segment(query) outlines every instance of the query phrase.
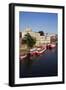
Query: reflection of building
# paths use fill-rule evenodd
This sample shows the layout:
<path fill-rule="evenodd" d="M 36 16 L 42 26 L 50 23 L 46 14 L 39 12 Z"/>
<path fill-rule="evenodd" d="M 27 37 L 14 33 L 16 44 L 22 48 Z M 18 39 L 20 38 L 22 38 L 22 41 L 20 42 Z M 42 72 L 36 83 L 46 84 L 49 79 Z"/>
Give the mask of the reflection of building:
<path fill-rule="evenodd" d="M 50 43 L 50 36 L 48 35 L 41 36 L 40 33 L 32 31 L 32 29 L 31 28 L 27 28 L 23 31 L 22 32 L 22 36 L 21 34 L 22 38 L 26 35 L 25 34 L 29 33 L 31 36 L 36 38 L 36 46 L 37 46 Z"/>

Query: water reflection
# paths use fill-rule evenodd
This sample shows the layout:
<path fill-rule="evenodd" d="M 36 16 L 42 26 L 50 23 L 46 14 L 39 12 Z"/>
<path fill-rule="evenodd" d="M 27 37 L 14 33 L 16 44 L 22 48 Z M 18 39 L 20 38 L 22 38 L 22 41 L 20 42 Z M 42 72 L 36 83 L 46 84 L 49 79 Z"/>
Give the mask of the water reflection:
<path fill-rule="evenodd" d="M 32 75 L 32 70 L 31 72 L 32 64 L 32 60 L 30 56 L 30 53 L 28 53 L 26 58 L 23 60 L 21 60 L 23 61 L 19 63 L 21 63 L 21 67 L 22 71 L 21 69 L 22 76 L 21 74 L 22 77 L 27 76 L 27 77 L 31 75 Z"/>
<path fill-rule="evenodd" d="M 30 53 L 28 53 L 26 59 L 25 60 L 26 66 L 29 70 L 30 69 L 32 65 L 32 61 L 30 55 Z"/>

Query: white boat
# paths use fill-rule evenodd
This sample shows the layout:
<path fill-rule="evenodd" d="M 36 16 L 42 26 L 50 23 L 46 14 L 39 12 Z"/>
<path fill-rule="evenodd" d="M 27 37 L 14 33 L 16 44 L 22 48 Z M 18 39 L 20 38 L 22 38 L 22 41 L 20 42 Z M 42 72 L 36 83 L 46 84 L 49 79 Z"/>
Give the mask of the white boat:
<path fill-rule="evenodd" d="M 55 44 L 51 44 L 52 49 L 53 48 L 57 46 Z"/>
<path fill-rule="evenodd" d="M 43 53 L 46 49 L 47 48 L 41 50 L 39 51 L 35 51 L 39 54 Z"/>
<path fill-rule="evenodd" d="M 27 55 L 23 55 L 25 56 L 20 56 L 20 59 L 23 59 L 27 57 Z"/>

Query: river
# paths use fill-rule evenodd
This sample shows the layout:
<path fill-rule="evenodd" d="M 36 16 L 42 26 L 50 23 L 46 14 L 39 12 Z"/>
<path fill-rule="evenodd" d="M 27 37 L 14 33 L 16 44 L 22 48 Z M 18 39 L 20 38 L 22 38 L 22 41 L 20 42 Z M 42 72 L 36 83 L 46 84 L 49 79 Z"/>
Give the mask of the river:
<path fill-rule="evenodd" d="M 27 60 L 20 61 L 20 74 L 19 72 L 20 76 L 19 74 L 20 78 L 36 77 L 46 77 L 53 76 L 57 76 L 58 72 L 58 67 L 57 69 L 58 65 L 58 60 L 57 51 L 57 47 L 56 47 L 50 50 L 49 49 L 47 50 L 42 54 L 40 56 L 34 57 L 30 60 L 26 59 Z"/>

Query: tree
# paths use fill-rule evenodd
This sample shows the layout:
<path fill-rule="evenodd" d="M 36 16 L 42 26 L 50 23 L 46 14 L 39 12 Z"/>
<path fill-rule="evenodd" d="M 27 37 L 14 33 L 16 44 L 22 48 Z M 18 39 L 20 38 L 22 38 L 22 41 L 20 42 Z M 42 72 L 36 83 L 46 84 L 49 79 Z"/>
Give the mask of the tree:
<path fill-rule="evenodd" d="M 31 48 L 35 45 L 36 41 L 37 40 L 28 33 L 24 36 L 23 40 L 26 41 L 23 43 L 27 44 L 28 50 L 30 50 L 30 48 Z"/>
<path fill-rule="evenodd" d="M 42 31 L 37 32 L 40 33 L 40 36 L 44 36 L 44 32 Z"/>

